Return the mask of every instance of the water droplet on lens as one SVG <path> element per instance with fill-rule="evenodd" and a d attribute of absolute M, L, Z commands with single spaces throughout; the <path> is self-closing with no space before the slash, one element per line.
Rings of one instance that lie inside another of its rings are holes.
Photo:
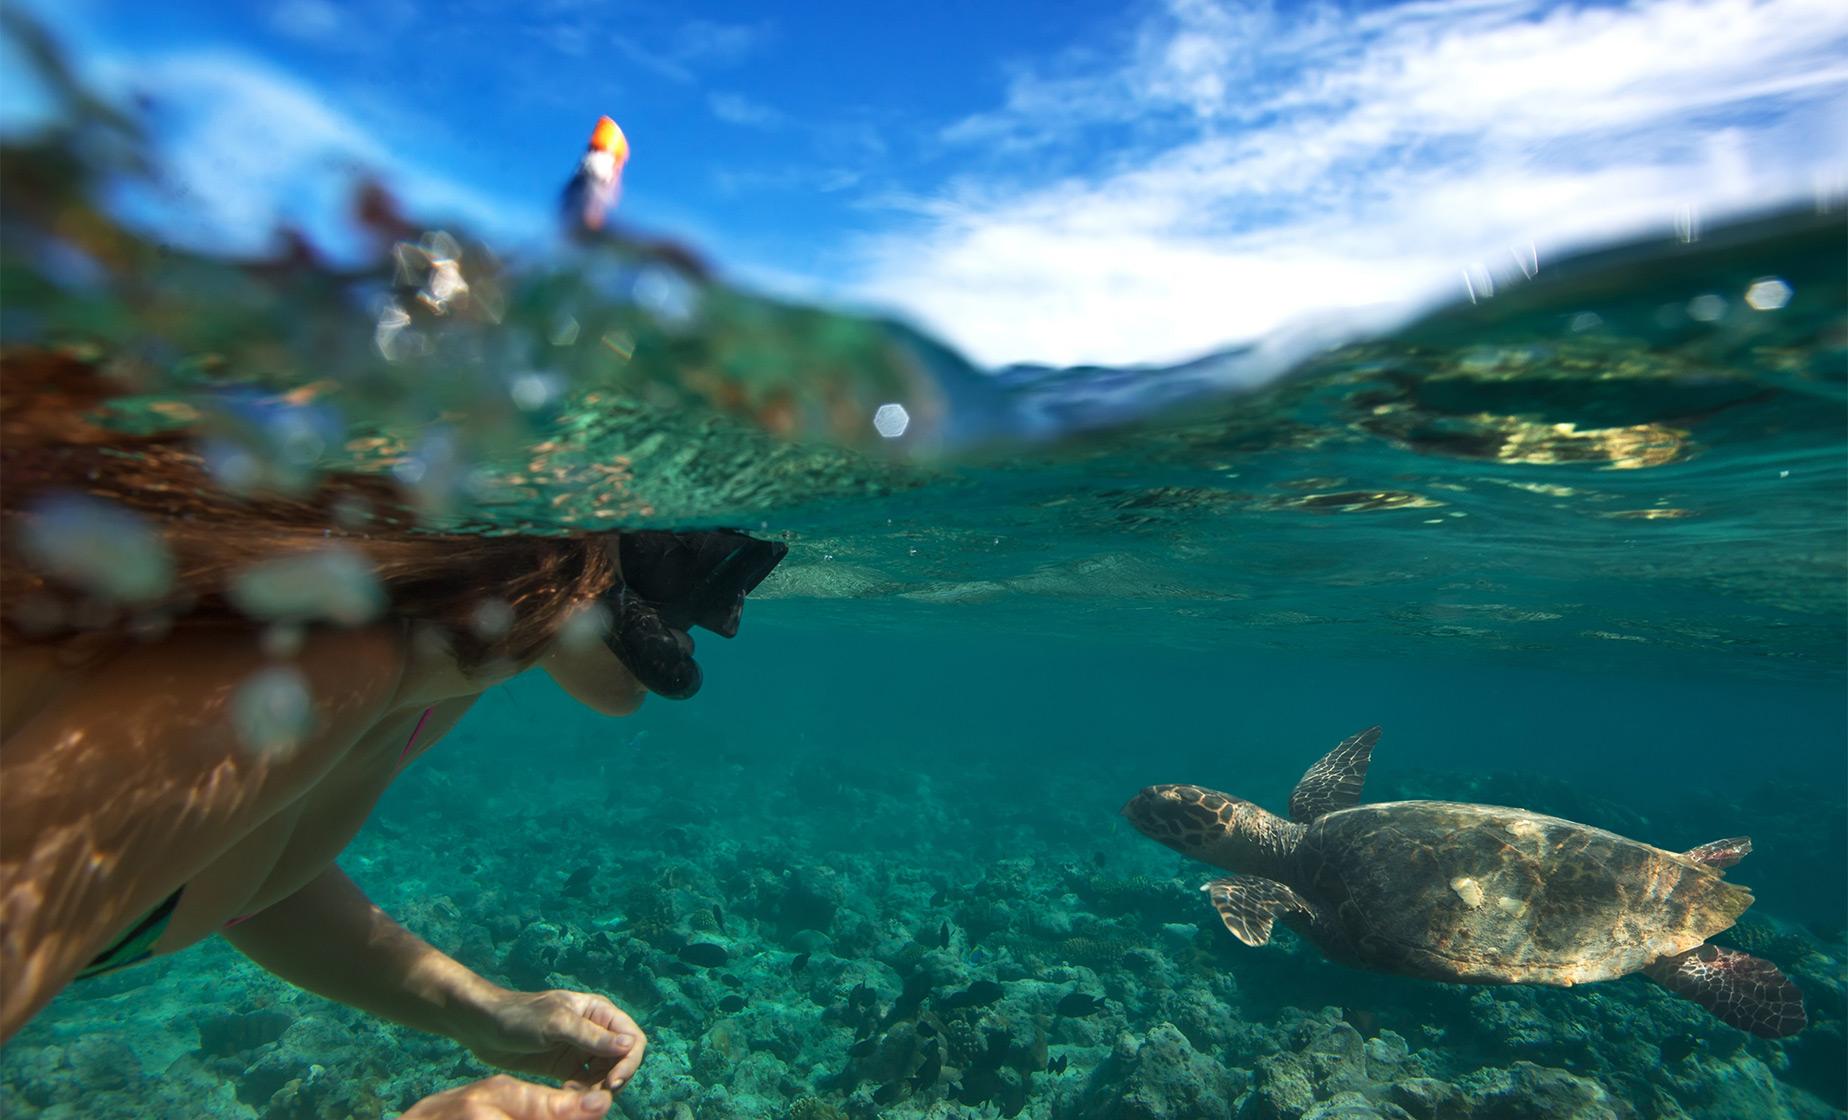
<path fill-rule="evenodd" d="M 652 314 L 663 326 L 673 329 L 683 328 L 689 325 L 699 312 L 700 296 L 696 288 L 676 271 L 662 266 L 646 266 L 640 270 L 633 283 L 631 294 L 636 303 Z"/>
<path fill-rule="evenodd" d="M 110 602 L 144 602 L 159 598 L 170 589 L 174 565 L 161 535 L 140 516 L 128 510 L 86 496 L 64 495 L 32 505 L 20 531 L 20 543 L 28 561 L 48 576 Z"/>
<path fill-rule="evenodd" d="M 516 620 L 516 614 L 512 606 L 502 599 L 491 598 L 480 601 L 471 613 L 470 624 L 476 635 L 485 640 L 497 639 L 508 633 Z"/>
<path fill-rule="evenodd" d="M 909 414 L 901 403 L 887 403 L 879 407 L 874 414 L 873 422 L 876 430 L 883 438 L 894 439 L 903 435 L 909 426 L 910 420 Z"/>
<path fill-rule="evenodd" d="M 264 561 L 234 575 L 228 595 L 239 610 L 256 619 L 289 621 L 331 621 L 345 625 L 360 625 L 373 619 L 384 606 L 385 595 L 368 560 L 357 552 L 338 547 L 309 553 L 280 557 Z"/>
<path fill-rule="evenodd" d="M 273 660 L 290 660 L 299 653 L 305 641 L 305 630 L 299 624 L 272 624 L 265 628 L 260 639 L 260 645 L 265 656 Z"/>
<path fill-rule="evenodd" d="M 1749 286 L 1745 294 L 1745 302 L 1756 311 L 1770 311 L 1782 309 L 1787 304 L 1794 293 L 1790 285 L 1779 277 L 1766 277 L 1756 281 Z"/>
<path fill-rule="evenodd" d="M 331 512 L 334 524 L 344 530 L 353 531 L 361 529 L 369 522 L 372 513 L 370 504 L 364 499 L 356 496 L 348 495 L 337 499 L 333 504 Z"/>
<path fill-rule="evenodd" d="M 312 719 L 312 702 L 306 679 L 300 671 L 291 666 L 272 666 L 261 670 L 244 680 L 233 695 L 230 715 L 240 744 L 250 753 L 260 756 L 286 755 L 294 750 L 306 735 Z"/>
<path fill-rule="evenodd" d="M 601 603 L 593 602 L 579 607 L 566 618 L 559 631 L 559 644 L 569 652 L 578 652 L 594 649 L 602 645 L 613 621 L 610 610 Z"/>
<path fill-rule="evenodd" d="M 516 405 L 524 411 L 533 411 L 543 407 L 555 397 L 557 390 L 557 378 L 535 371 L 525 371 L 512 377 L 509 384 L 509 394 Z"/>

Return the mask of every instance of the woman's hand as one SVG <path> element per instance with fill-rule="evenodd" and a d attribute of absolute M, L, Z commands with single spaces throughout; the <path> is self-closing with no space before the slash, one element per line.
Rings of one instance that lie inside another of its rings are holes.
<path fill-rule="evenodd" d="M 400 1116 L 400 1120 L 594 1120 L 607 1114 L 612 1098 L 607 1091 L 586 1092 L 580 1088 L 552 1089 L 500 1075 L 425 1098 Z"/>
<path fill-rule="evenodd" d="M 485 1008 L 489 1020 L 485 1039 L 470 1043 L 471 1051 L 484 1062 L 507 1070 L 617 1091 L 629 1083 L 644 1057 L 647 1039 L 632 1018 L 603 996 L 562 990 L 533 993 L 506 991 Z"/>

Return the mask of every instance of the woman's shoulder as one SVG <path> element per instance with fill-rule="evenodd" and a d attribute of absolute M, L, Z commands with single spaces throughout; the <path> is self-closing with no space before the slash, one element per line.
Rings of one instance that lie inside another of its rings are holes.
<path fill-rule="evenodd" d="M 233 716 L 267 694 L 273 707 L 288 708 L 290 700 L 335 740 L 346 739 L 393 703 L 406 662 L 406 643 L 401 625 L 392 623 L 353 628 L 314 627 L 283 641 L 242 626 L 182 626 L 156 640 L 122 642 L 79 655 L 66 648 L 25 646 L 7 649 L 6 737 L 51 706 L 66 708 L 65 717 L 173 707 L 201 715 L 216 710 Z M 14 676 L 16 668 L 30 678 L 29 682 Z"/>

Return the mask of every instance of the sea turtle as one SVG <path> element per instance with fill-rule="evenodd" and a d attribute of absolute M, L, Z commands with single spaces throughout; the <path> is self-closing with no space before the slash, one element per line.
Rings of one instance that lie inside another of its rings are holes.
<path fill-rule="evenodd" d="M 1807 1024 L 1800 990 L 1769 962 L 1705 941 L 1728 928 L 1753 901 L 1750 891 L 1722 879 L 1722 871 L 1752 850 L 1749 838 L 1722 839 L 1677 854 L 1596 828 L 1522 809 L 1439 801 L 1357 804 L 1379 727 L 1346 739 L 1307 771 L 1291 795 L 1288 821 L 1236 797 L 1191 785 L 1156 785 L 1142 790 L 1122 811 L 1139 831 L 1178 851 L 1234 873 L 1203 886 L 1230 933 L 1249 946 L 1264 945 L 1278 917 L 1336 961 L 1364 968 L 1449 982 L 1573 985 L 1640 973 L 1736 1027 L 1768 1039 L 1794 1034 Z"/>

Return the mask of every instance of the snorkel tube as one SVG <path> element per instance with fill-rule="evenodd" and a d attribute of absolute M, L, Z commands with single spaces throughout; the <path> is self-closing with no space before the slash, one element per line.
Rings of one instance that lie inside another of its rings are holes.
<path fill-rule="evenodd" d="M 730 529 L 687 532 L 647 531 L 622 534 L 617 548 L 622 577 L 603 597 L 613 616 L 613 625 L 605 637 L 606 644 L 636 679 L 652 692 L 672 700 L 692 697 L 701 687 L 702 674 L 685 633 L 697 625 L 729 639 L 738 632 L 745 597 L 776 567 L 788 550 L 783 543 L 761 541 Z"/>

